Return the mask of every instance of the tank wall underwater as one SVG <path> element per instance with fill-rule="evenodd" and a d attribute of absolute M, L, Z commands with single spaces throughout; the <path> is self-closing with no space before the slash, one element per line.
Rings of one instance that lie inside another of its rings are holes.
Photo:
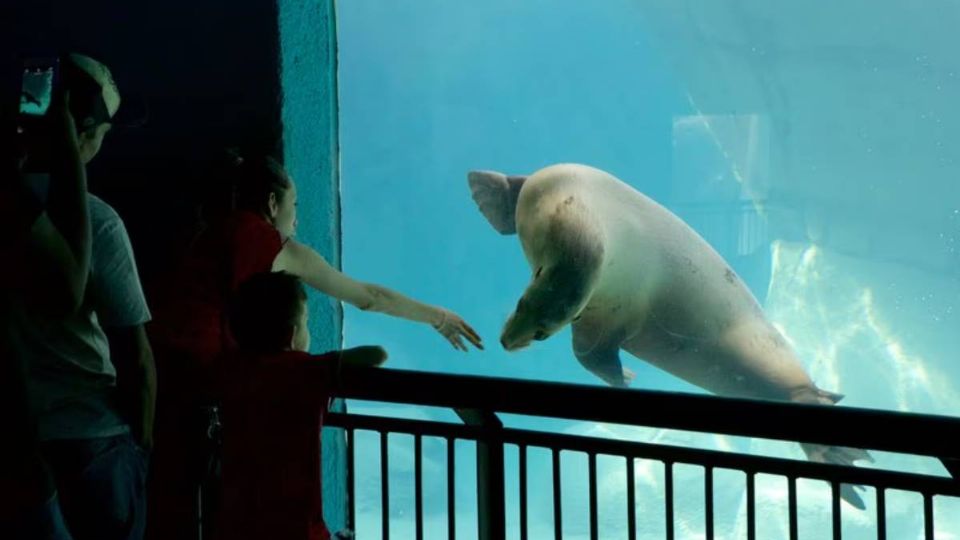
<path fill-rule="evenodd" d="M 523 175 L 560 162 L 584 163 L 608 171 L 682 218 L 713 246 L 745 282 L 819 387 L 846 395 L 840 405 L 953 415 L 960 409 L 960 371 L 954 357 L 960 343 L 960 192 L 955 188 L 960 166 L 960 62 L 955 55 L 960 7 L 945 1 L 914 5 L 820 0 L 790 6 L 753 0 L 730 3 L 665 0 L 396 1 L 364 0 L 338 3 L 344 269 L 352 275 L 458 312 L 483 335 L 486 351 L 457 352 L 427 326 L 346 308 L 343 335 L 347 345 L 378 343 L 389 349 L 389 367 L 603 385 L 575 360 L 569 328 L 518 352 L 508 353 L 499 345 L 500 331 L 532 276 L 517 237 L 496 234 L 472 201 L 466 173 L 478 169 Z M 796 444 L 587 423 L 545 422 L 508 416 L 509 425 L 803 459 Z M 412 439 L 391 437 L 391 533 L 403 537 L 413 530 Z M 358 441 L 358 530 L 361 538 L 379 537 L 378 444 L 360 435 Z M 599 460 L 601 538 L 626 538 L 626 479 L 622 460 Z M 585 456 L 564 453 L 564 538 L 588 538 Z M 663 538 L 663 477 L 660 465 L 641 462 L 637 478 L 639 538 Z M 740 474 L 730 472 L 716 478 L 717 538 L 745 538 L 745 495 Z M 678 470 L 676 523 L 678 538 L 703 538 L 702 469 Z M 759 538 L 787 537 L 786 481 L 761 477 L 758 484 Z M 551 492 L 533 488 L 550 481 L 549 453 L 529 457 L 531 538 L 552 537 Z M 815 482 L 799 483 L 801 536 L 830 537 L 829 486 Z M 888 538 L 911 538 L 923 533 L 921 497 L 890 492 L 887 498 Z M 623 365 L 636 372 L 633 388 L 704 392 L 622 351 Z M 867 511 L 843 508 L 844 538 L 876 538 L 874 494 L 866 491 Z M 446 534 L 444 483 L 425 482 L 426 536 Z M 458 538 L 476 537 L 473 483 L 457 486 Z M 933 461 L 880 453 L 872 466 L 938 474 L 945 470 Z M 960 535 L 957 500 L 936 499 L 937 538 Z M 516 449 L 507 455 L 508 537 L 517 538 Z M 350 409 L 457 421 L 452 413 L 357 402 Z M 443 441 L 424 441 L 424 469 L 429 479 L 446 473 Z M 470 480 L 471 445 L 458 445 L 458 476 Z"/>

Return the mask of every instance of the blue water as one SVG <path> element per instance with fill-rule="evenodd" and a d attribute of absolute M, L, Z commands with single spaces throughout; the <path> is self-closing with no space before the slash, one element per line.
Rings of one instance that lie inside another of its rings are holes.
<path fill-rule="evenodd" d="M 454 310 L 481 332 L 488 350 L 457 353 L 430 327 L 346 308 L 346 344 L 380 343 L 390 351 L 389 367 L 601 385 L 575 361 L 568 329 L 519 353 L 505 353 L 498 344 L 500 330 L 531 275 L 516 237 L 498 235 L 476 209 L 465 180 L 469 169 L 490 169 L 524 175 L 556 162 L 580 162 L 607 170 L 663 204 L 696 228 L 735 268 L 800 355 L 818 386 L 846 394 L 843 405 L 944 414 L 960 411 L 960 372 L 954 357 L 960 345 L 960 196 L 956 188 L 960 112 L 955 30 L 960 6 L 942 1 L 930 10 L 852 0 L 781 5 L 755 0 L 735 2 L 578 0 L 392 1 L 356 0 L 338 3 L 339 25 L 344 270 L 354 276 Z M 510 425 L 801 458 L 796 445 L 618 426 L 505 418 Z M 395 538 L 413 537 L 412 438 L 391 437 L 391 531 Z M 358 532 L 361 538 L 379 538 L 379 446 L 373 435 L 358 435 Z M 600 459 L 601 538 L 626 538 L 626 491 L 623 460 Z M 445 445 L 429 439 L 424 443 L 427 538 L 446 538 Z M 587 538 L 585 455 L 564 454 L 564 538 Z M 746 538 L 742 474 L 730 472 L 716 478 L 717 538 Z M 643 538 L 662 538 L 662 470 L 653 463 L 638 463 L 638 530 Z M 703 538 L 702 471 L 690 467 L 677 471 L 677 537 Z M 778 478 L 762 478 L 758 486 L 759 538 L 786 538 L 786 483 Z M 829 538 L 829 491 L 822 483 L 800 483 L 800 537 Z M 458 538 L 476 537 L 472 447 L 458 445 Z M 889 538 L 917 538 L 922 532 L 920 496 L 891 493 L 887 496 Z M 694 392 L 700 390 L 624 354 L 624 364 L 638 374 L 633 387 Z M 531 538 L 553 537 L 550 490 L 538 489 L 531 497 Z M 875 538 L 873 495 L 867 495 L 867 512 L 844 511 L 844 538 Z M 455 421 L 451 412 L 351 402 L 351 410 Z M 936 499 L 937 538 L 960 538 L 957 501 Z M 880 454 L 876 466 L 943 475 L 937 462 Z M 516 449 L 507 455 L 510 537 L 516 538 Z M 549 461 L 547 454 L 530 456 L 531 486 L 548 483 Z"/>

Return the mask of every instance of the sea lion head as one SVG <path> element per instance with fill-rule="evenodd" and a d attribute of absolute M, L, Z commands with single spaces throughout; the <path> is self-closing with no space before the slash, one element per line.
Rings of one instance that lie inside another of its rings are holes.
<path fill-rule="evenodd" d="M 579 276 L 571 276 L 557 275 L 557 268 L 551 269 L 549 279 L 542 266 L 535 273 L 533 281 L 519 301 L 515 309 L 506 322 L 501 334 L 501 343 L 506 350 L 513 351 L 528 347 L 532 341 L 544 341 L 572 322 L 576 320 L 587 302 L 583 289 L 586 284 Z"/>

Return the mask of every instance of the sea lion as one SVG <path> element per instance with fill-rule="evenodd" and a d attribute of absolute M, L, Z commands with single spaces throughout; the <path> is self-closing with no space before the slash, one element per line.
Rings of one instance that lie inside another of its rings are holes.
<path fill-rule="evenodd" d="M 558 164 L 542 169 L 527 177 L 488 171 L 469 172 L 468 183 L 481 212 L 500 234 L 518 234 L 534 276 L 502 330 L 501 343 L 508 352 L 523 348 L 535 340 L 545 340 L 569 323 L 572 327 L 574 355 L 585 368 L 612 386 L 628 386 L 634 374 L 621 366 L 620 349 L 717 395 L 779 400 L 810 404 L 835 404 L 842 396 L 817 388 L 780 332 L 768 321 L 755 297 L 724 259 L 686 223 L 658 203 L 602 170 L 579 164 Z M 850 465 L 861 459 L 873 460 L 864 450 L 801 444 L 810 461 Z M 865 506 L 851 486 L 844 486 L 840 495 L 858 509 Z"/>

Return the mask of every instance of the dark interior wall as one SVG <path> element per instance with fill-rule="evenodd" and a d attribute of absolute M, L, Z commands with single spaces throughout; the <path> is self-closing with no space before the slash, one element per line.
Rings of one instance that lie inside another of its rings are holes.
<path fill-rule="evenodd" d="M 101 153 L 88 168 L 91 190 L 113 204 L 127 225 L 150 303 L 162 298 L 168 275 L 204 217 L 213 217 L 229 205 L 229 188 L 219 179 L 225 147 L 239 147 L 250 153 L 268 153 L 283 161 L 300 187 L 300 237 L 339 267 L 339 199 L 335 15 L 333 0 L 178 0 L 135 2 L 96 0 L 0 0 L 0 60 L 11 60 L 15 55 L 70 50 L 90 55 L 109 65 L 126 103 L 145 102 L 148 112 L 147 124 L 139 129 L 115 129 L 106 139 Z M 345 449 L 342 433 L 324 432 L 324 497 L 327 522 L 335 530 L 345 525 Z M 316 350 L 327 350 L 341 345 L 341 305 L 327 297 L 310 296 L 310 319 Z"/>
<path fill-rule="evenodd" d="M 177 0 L 138 2 L 104 1 L 6 0 L 0 20 L 0 42 L 5 55 L 63 50 L 81 51 L 109 65 L 124 97 L 140 94 L 147 106 L 149 120 L 143 128 L 114 130 L 89 168 L 90 189 L 114 205 L 127 224 L 149 295 L 197 226 L 200 206 L 213 210 L 227 204 L 227 192 L 220 187 L 215 172 L 226 146 L 240 146 L 255 152 L 269 152 L 281 158 L 279 47 L 276 5 L 273 1 Z"/>

